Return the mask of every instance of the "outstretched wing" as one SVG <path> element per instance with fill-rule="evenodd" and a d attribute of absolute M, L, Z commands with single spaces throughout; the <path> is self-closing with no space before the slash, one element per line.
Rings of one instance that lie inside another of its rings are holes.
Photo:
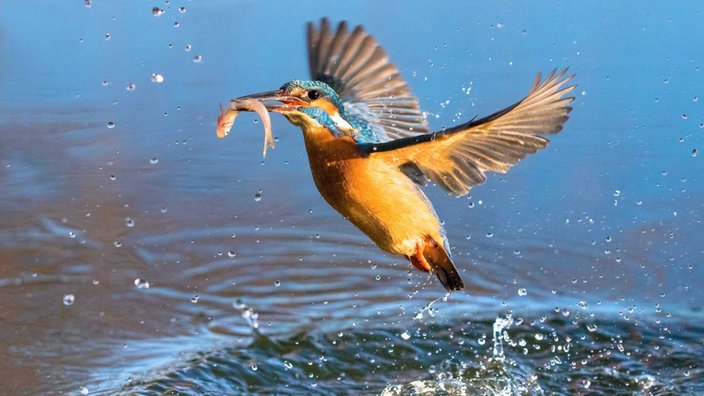
<path fill-rule="evenodd" d="M 405 137 L 428 133 L 427 123 L 419 108 L 418 101 L 411 93 L 406 83 L 394 65 L 389 60 L 385 50 L 379 46 L 374 37 L 365 33 L 361 26 L 357 26 L 352 32 L 348 31 L 346 22 L 341 22 L 333 33 L 328 18 L 323 18 L 318 29 L 313 23 L 308 23 L 308 48 L 310 72 L 313 79 L 324 82 L 334 89 L 344 102 L 345 117 L 351 124 L 359 129 L 367 129 L 371 136 L 366 137 L 373 142 L 383 142 Z"/>
<path fill-rule="evenodd" d="M 404 173 L 421 185 L 428 179 L 456 196 L 466 195 L 473 186 L 486 180 L 485 171 L 504 173 L 520 160 L 546 146 L 550 140 L 540 135 L 554 134 L 562 130 L 562 125 L 568 120 L 568 114 L 572 109 L 569 105 L 575 97 L 562 97 L 575 89 L 574 85 L 562 88 L 573 76 L 564 77 L 567 69 L 557 74 L 555 69 L 543 81 L 539 73 L 527 96 L 517 103 L 503 110 L 481 119 L 439 132 L 401 139 L 385 143 L 359 145 L 362 152 L 371 156 L 384 156 L 386 161 L 397 163 Z"/>

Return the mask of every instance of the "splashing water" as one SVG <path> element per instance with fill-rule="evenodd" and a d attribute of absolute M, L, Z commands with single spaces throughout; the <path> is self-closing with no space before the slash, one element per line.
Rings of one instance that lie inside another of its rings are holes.
<path fill-rule="evenodd" d="M 233 303 L 233 307 L 241 312 L 241 316 L 246 320 L 252 330 L 254 334 L 259 334 L 259 324 L 257 320 L 259 315 L 249 306 L 241 302 L 241 300 L 238 300 Z"/>
<path fill-rule="evenodd" d="M 505 357 L 504 353 L 503 346 L 504 331 L 508 329 L 513 322 L 511 315 L 510 314 L 503 318 L 497 317 L 493 325 L 493 350 L 492 355 L 495 360 L 499 361 L 503 361 Z"/>
<path fill-rule="evenodd" d="M 450 294 L 446 293 L 445 295 L 436 299 L 432 301 L 422 308 L 414 315 L 413 320 L 422 320 L 426 311 L 430 317 L 434 317 L 437 311 L 435 308 L 432 308 L 432 305 L 441 300 L 446 301 Z"/>

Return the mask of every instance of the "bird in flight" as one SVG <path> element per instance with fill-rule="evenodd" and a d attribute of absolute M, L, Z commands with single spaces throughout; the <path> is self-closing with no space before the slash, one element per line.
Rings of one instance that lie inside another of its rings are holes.
<path fill-rule="evenodd" d="M 405 256 L 417 270 L 433 272 L 448 291 L 461 290 L 465 285 L 453 262 L 445 232 L 431 203 L 420 188 L 430 181 L 455 196 L 465 196 L 472 187 L 485 181 L 487 172 L 505 173 L 522 158 L 545 147 L 550 141 L 544 136 L 560 132 L 571 110 L 572 97 L 564 97 L 576 87 L 564 85 L 574 77 L 554 70 L 544 79 L 538 74 L 524 99 L 496 113 L 436 132 L 430 132 L 417 100 L 383 48 L 360 25 L 350 31 L 346 22 L 341 22 L 335 31 L 325 17 L 318 26 L 308 23 L 307 43 L 311 80 L 294 80 L 285 83 L 277 90 L 232 99 L 229 107 L 221 111 L 217 128 L 218 137 L 223 137 L 228 133 L 239 111 L 255 111 L 263 118 L 267 137 L 264 150 L 272 144 L 269 112 L 279 113 L 302 130 L 313 179 L 321 195 L 329 204 L 386 252 Z"/>

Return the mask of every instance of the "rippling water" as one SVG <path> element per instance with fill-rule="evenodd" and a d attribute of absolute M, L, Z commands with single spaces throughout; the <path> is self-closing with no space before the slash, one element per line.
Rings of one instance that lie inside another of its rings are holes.
<path fill-rule="evenodd" d="M 702 218 L 704 197 L 701 154 L 704 138 L 701 83 L 704 58 L 702 14 L 698 4 L 631 8 L 616 3 L 601 11 L 542 3 L 545 9 L 496 4 L 470 10 L 462 3 L 441 9 L 425 4 L 403 7 L 366 3 L 297 9 L 274 5 L 187 2 L 56 4 L 40 14 L 22 1 L 0 4 L 0 359 L 0 388 L 6 394 L 378 394 L 382 395 L 565 394 L 704 394 L 704 347 Z M 303 24 L 321 15 L 365 25 L 388 49 L 437 128 L 500 109 L 524 95 L 536 72 L 569 65 L 579 85 L 571 120 L 545 151 L 526 160 L 506 175 L 495 175 L 465 198 L 452 198 L 431 187 L 427 191 L 446 227 L 467 290 L 446 296 L 435 278 L 415 271 L 402 259 L 386 255 L 324 203 L 311 181 L 300 132 L 279 117 L 273 119 L 277 148 L 261 160 L 262 127 L 253 115 L 241 115 L 228 139 L 216 140 L 214 130 L 219 102 L 248 93 L 272 89 L 289 79 L 306 77 Z M 408 22 L 421 12 L 428 19 L 426 31 Z"/>

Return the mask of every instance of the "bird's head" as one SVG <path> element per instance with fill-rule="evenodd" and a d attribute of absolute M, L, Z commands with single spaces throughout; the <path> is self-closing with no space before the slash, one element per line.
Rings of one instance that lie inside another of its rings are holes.
<path fill-rule="evenodd" d="M 352 135 L 358 133 L 345 118 L 345 109 L 342 101 L 338 94 L 328 85 L 320 81 L 294 80 L 284 84 L 277 90 L 244 96 L 238 99 L 254 99 L 264 103 L 268 111 L 282 114 L 293 124 L 302 128 L 304 132 L 311 130 L 318 130 L 323 127 L 335 136 Z"/>

